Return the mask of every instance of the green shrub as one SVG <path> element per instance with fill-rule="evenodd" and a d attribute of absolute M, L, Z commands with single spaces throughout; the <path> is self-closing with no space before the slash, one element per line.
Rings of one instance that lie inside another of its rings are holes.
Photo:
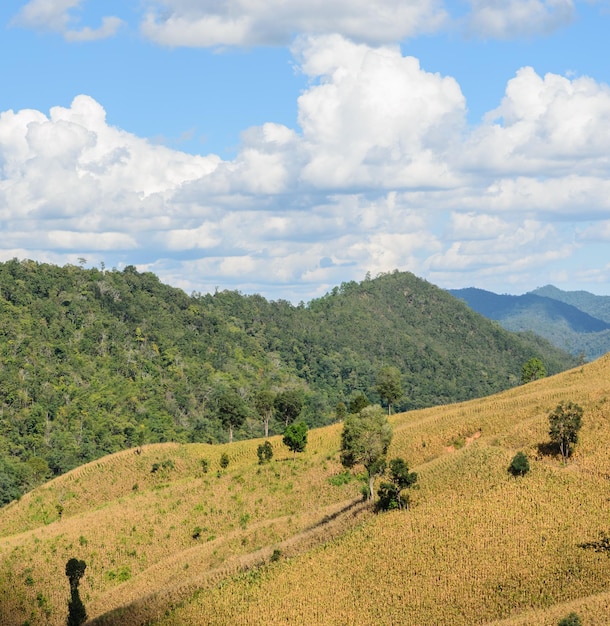
<path fill-rule="evenodd" d="M 223 452 L 220 457 L 220 467 L 225 470 L 228 466 L 230 461 L 229 458 L 228 454 L 225 452 Z"/>
<path fill-rule="evenodd" d="M 526 455 L 521 451 L 514 456 L 508 469 L 509 472 L 514 476 L 523 476 L 530 471 L 530 467 L 528 459 Z"/>
<path fill-rule="evenodd" d="M 273 449 L 271 443 L 268 441 L 263 442 L 265 443 L 259 445 L 257 449 L 257 453 L 259 461 L 259 464 L 269 463 L 273 457 Z"/>

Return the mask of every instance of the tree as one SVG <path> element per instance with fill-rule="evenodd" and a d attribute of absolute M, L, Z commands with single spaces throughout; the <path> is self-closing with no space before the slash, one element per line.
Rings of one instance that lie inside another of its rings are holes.
<path fill-rule="evenodd" d="M 376 390 L 381 399 L 387 403 L 388 409 L 388 415 L 391 414 L 391 410 L 392 404 L 398 400 L 403 394 L 400 371 L 395 366 L 384 366 L 378 373 L 376 384 Z"/>
<path fill-rule="evenodd" d="M 303 452 L 306 446 L 307 442 L 308 428 L 304 421 L 300 421 L 292 424 L 287 427 L 283 438 L 283 442 L 293 453 L 293 458 L 296 458 L 296 452 Z"/>
<path fill-rule="evenodd" d="M 361 410 L 370 405 L 369 401 L 365 394 L 359 391 L 349 402 L 349 412 L 352 414 L 358 414 Z"/>
<path fill-rule="evenodd" d="M 508 469 L 510 473 L 514 476 L 523 476 L 529 472 L 530 468 L 529 461 L 526 455 L 520 450 L 513 458 L 510 465 Z"/>
<path fill-rule="evenodd" d="M 255 407 L 262 420 L 264 429 L 264 435 L 266 439 L 269 434 L 269 423 L 270 419 L 273 414 L 275 395 L 268 389 L 260 389 L 256 395 L 255 400 Z"/>
<path fill-rule="evenodd" d="M 265 443 L 259 445 L 257 449 L 257 453 L 259 460 L 259 464 L 269 463 L 273 457 L 273 449 L 271 443 L 268 441 L 263 442 Z"/>
<path fill-rule="evenodd" d="M 563 461 L 566 462 L 571 453 L 571 447 L 577 443 L 578 437 L 578 432 L 581 427 L 583 409 L 578 405 L 571 402 L 562 402 L 548 415 L 549 423 L 549 434 L 552 442 L 559 446 Z"/>
<path fill-rule="evenodd" d="M 405 460 L 401 458 L 395 458 L 390 461 L 389 467 L 390 471 L 389 482 L 383 482 L 378 490 L 379 500 L 378 509 L 386 510 L 394 508 L 408 508 L 409 504 L 408 498 L 403 498 L 400 492 L 410 487 L 417 482 L 418 477 L 417 473 L 408 471 L 410 470 Z"/>
<path fill-rule="evenodd" d="M 361 463 L 365 468 L 368 478 L 368 500 L 373 498 L 375 477 L 383 472 L 385 468 L 385 457 L 392 438 L 392 428 L 383 409 L 377 405 L 364 407 L 358 414 L 351 414 L 345 419 L 344 426 L 341 436 L 341 461 L 344 466 L 350 468 Z"/>
<path fill-rule="evenodd" d="M 274 401 L 274 407 L 280 417 L 285 423 L 286 427 L 298 418 L 302 410 L 304 403 L 303 392 L 299 389 L 294 388 L 285 390 L 277 394 Z"/>
<path fill-rule="evenodd" d="M 244 422 L 248 413 L 245 403 L 239 394 L 234 389 L 226 389 L 221 392 L 217 402 L 217 411 L 222 423 L 229 431 L 229 443 L 233 442 L 233 432 L 235 428 L 239 428 Z"/>
<path fill-rule="evenodd" d="M 341 401 L 337 403 L 335 411 L 335 417 L 336 421 L 343 421 L 347 415 L 347 408 L 344 402 Z"/>
<path fill-rule="evenodd" d="M 69 580 L 71 597 L 68 603 L 68 616 L 66 622 L 67 626 L 79 626 L 87 620 L 87 614 L 84 606 L 80 598 L 78 587 L 86 569 L 86 562 L 75 558 L 70 558 L 67 563 L 65 572 Z"/>
<path fill-rule="evenodd" d="M 532 357 L 522 366 L 522 375 L 521 380 L 523 384 L 543 378 L 548 374 L 542 361 L 536 357 Z"/>

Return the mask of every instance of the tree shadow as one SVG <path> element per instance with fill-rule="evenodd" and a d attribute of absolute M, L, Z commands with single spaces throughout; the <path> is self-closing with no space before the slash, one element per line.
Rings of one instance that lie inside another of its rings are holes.
<path fill-rule="evenodd" d="M 543 456 L 551 457 L 555 457 L 561 454 L 561 450 L 559 444 L 554 442 L 542 442 L 537 445 L 537 457 L 545 457 Z"/>

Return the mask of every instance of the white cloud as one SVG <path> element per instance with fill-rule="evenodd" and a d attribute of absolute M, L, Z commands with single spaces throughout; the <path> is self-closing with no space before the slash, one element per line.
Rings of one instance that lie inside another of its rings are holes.
<path fill-rule="evenodd" d="M 61 33 L 67 41 L 90 41 L 113 37 L 124 23 L 120 18 L 112 16 L 102 17 L 102 25 L 95 29 L 87 26 L 80 29 L 73 28 L 75 21 L 71 11 L 79 8 L 85 0 L 30 0 L 20 11 L 12 22 L 18 25 L 36 29 Z"/>
<path fill-rule="evenodd" d="M 511 39 L 517 37 L 529 36 L 540 33 L 549 33 L 569 23 L 574 19 L 575 11 L 573 0 L 470 0 L 471 12 L 467 18 L 468 30 L 482 38 L 497 39 Z"/>
<path fill-rule="evenodd" d="M 305 0 L 260 0 L 256 2 L 244 2 L 240 0 L 203 0 L 196 2 L 185 0 L 159 0 L 149 3 L 152 7 L 145 16 L 142 26 L 144 35 L 161 45 L 199 47 L 272 45 L 287 44 L 296 33 L 324 34 L 339 33 L 354 40 L 375 43 L 395 42 L 414 35 L 438 30 L 448 17 L 440 0 L 418 0 L 407 2 L 400 0 Z"/>
<path fill-rule="evenodd" d="M 606 175 L 608 164 L 605 157 L 610 149 L 610 88 L 587 77 L 570 79 L 554 74 L 539 76 L 530 66 L 519 70 L 514 78 L 508 82 L 506 93 L 499 107 L 488 114 L 485 123 L 473 133 L 467 145 L 464 166 L 470 169 L 514 175 L 551 176 L 574 174 L 585 176 Z"/>
<path fill-rule="evenodd" d="M 465 114 L 465 100 L 455 79 L 423 71 L 414 57 L 403 57 L 399 49 L 391 47 L 372 48 L 363 44 L 357 45 L 337 35 L 325 37 L 311 37 L 300 39 L 294 48 L 304 73 L 320 82 L 311 86 L 299 99 L 298 119 L 311 156 L 302 174 L 304 180 L 316 186 L 328 187 L 363 186 L 416 187 L 454 185 L 455 177 L 443 156 L 461 131 Z"/>
<path fill-rule="evenodd" d="M 504 99 L 480 126 L 471 130 L 465 123 L 466 102 L 455 79 L 424 71 L 416 60 L 389 46 L 373 47 L 334 36 L 300 38 L 294 52 L 311 83 L 298 100 L 298 131 L 272 122 L 244 131 L 238 156 L 227 162 L 214 155 L 194 156 L 151 143 L 107 124 L 105 109 L 89 96 L 78 96 L 69 107 L 55 107 L 47 114 L 30 110 L 0 113 L 0 218 L 3 228 L 0 258 L 15 256 L 15 251 L 31 250 L 39 260 L 74 262 L 78 256 L 105 261 L 107 265 L 136 264 L 189 291 L 231 286 L 299 300 L 307 299 L 340 282 L 400 267 L 445 285 L 513 280 L 536 269 L 537 283 L 543 269 L 579 253 L 597 230 L 599 240 L 607 237 L 610 208 L 610 97 L 608 88 L 588 78 L 542 77 L 525 67 L 508 83 Z"/>

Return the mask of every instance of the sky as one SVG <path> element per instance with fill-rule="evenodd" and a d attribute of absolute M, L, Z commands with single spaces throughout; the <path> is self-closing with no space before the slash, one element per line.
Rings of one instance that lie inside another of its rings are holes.
<path fill-rule="evenodd" d="M 130 264 L 190 293 L 229 289 L 297 302 L 319 297 L 341 283 L 395 270 L 409 271 L 443 288 L 475 287 L 517 295 L 547 284 L 610 296 L 610 0 L 4 0 L 0 5 L 0 262 L 14 258 L 119 270 Z"/>

